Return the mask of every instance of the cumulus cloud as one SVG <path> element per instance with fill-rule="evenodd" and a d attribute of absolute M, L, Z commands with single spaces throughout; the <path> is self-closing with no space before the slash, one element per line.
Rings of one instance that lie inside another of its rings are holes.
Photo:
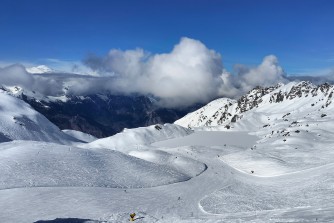
<path fill-rule="evenodd" d="M 273 55 L 269 55 L 264 58 L 262 62 L 258 67 L 251 69 L 244 68 L 242 69 L 238 68 L 238 72 L 237 74 L 240 79 L 243 88 L 249 89 L 257 85 L 266 86 L 272 85 L 278 82 L 284 82 L 285 80 L 285 74 L 282 68 L 279 66 L 277 57 Z"/>
<path fill-rule="evenodd" d="M 151 54 L 142 49 L 126 50 L 111 49 L 106 56 L 90 55 L 83 61 L 87 68 L 93 71 L 95 76 L 90 76 L 63 74 L 36 75 L 27 73 L 23 67 L 17 65 L 0 69 L 0 84 L 13 85 L 17 84 L 32 90 L 38 91 L 46 95 L 56 95 L 61 94 L 64 87 L 68 88 L 67 94 L 84 95 L 106 91 L 116 94 L 140 94 L 154 96 L 162 107 L 183 107 L 198 103 L 205 103 L 217 97 L 228 97 L 235 98 L 257 86 L 267 86 L 286 81 L 283 69 L 279 66 L 277 58 L 272 55 L 266 56 L 258 67 L 248 67 L 244 65 L 236 65 L 231 73 L 224 69 L 221 55 L 213 50 L 208 48 L 200 41 L 188 38 L 182 38 L 178 44 L 169 53 L 157 54 Z"/>
<path fill-rule="evenodd" d="M 237 97 L 259 85 L 264 86 L 272 85 L 278 82 L 285 82 L 285 75 L 283 69 L 279 66 L 277 58 L 272 55 L 265 57 L 260 65 L 254 68 L 250 68 L 244 65 L 236 65 L 233 75 L 225 70 L 222 63 L 221 55 L 213 50 L 208 49 L 204 44 L 199 41 L 183 37 L 170 53 L 150 55 L 141 49 L 123 51 L 119 50 L 111 50 L 108 55 L 104 57 L 90 56 L 85 60 L 85 64 L 103 76 L 114 76 L 115 78 L 111 84 L 112 88 L 117 90 L 122 93 L 135 93 L 152 94 L 158 98 L 162 106 L 168 107 L 179 106 L 185 106 L 200 102 L 206 102 L 214 98 L 222 96 L 233 97 Z"/>
<path fill-rule="evenodd" d="M 274 85 L 280 82 L 284 83 L 287 82 L 286 75 L 282 67 L 279 66 L 277 57 L 273 55 L 269 55 L 264 58 L 261 64 L 256 67 L 250 68 L 244 65 L 236 65 L 234 69 L 235 73 L 233 82 L 236 87 L 243 93 L 248 91 L 257 86 L 261 86 L 266 87 Z"/>
<path fill-rule="evenodd" d="M 220 77 L 223 69 L 221 56 L 216 52 L 207 48 L 204 44 L 199 41 L 187 38 L 182 38 L 179 44 L 176 45 L 170 53 L 151 55 L 140 49 L 123 51 L 119 50 L 111 50 L 107 56 L 103 58 L 93 56 L 86 59 L 85 63 L 93 69 L 100 72 L 105 76 L 113 76 L 115 77 L 112 83 L 112 88 L 116 89 L 122 93 L 136 93 L 151 94 L 158 98 L 161 104 L 166 107 L 173 106 L 186 106 L 198 102 L 205 102 L 217 96 L 219 86 L 222 82 Z"/>
<path fill-rule="evenodd" d="M 279 65 L 277 57 L 273 55 L 269 55 L 264 58 L 261 64 L 256 67 L 248 67 L 244 65 L 235 65 L 234 70 L 234 75 L 229 74 L 231 73 L 226 72 L 222 74 L 222 78 L 224 82 L 220 89 L 220 95 L 226 95 L 230 97 L 235 97 L 240 96 L 250 90 L 257 86 L 261 86 L 265 87 L 274 85 L 280 82 L 284 83 L 288 81 L 285 73 L 282 67 Z"/>

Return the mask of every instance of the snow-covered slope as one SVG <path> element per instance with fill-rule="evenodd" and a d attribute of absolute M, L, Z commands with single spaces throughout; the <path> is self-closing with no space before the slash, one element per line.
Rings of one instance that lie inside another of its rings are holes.
<path fill-rule="evenodd" d="M 308 82 L 291 83 L 273 88 L 264 94 L 261 88 L 255 89 L 233 104 L 227 107 L 233 108 L 230 117 L 235 116 L 235 119 L 231 118 L 227 119 L 223 126 L 217 126 L 216 116 L 207 117 L 205 123 L 200 119 L 197 118 L 196 112 L 191 114 L 176 122 L 185 126 L 190 126 L 194 127 L 201 126 L 205 129 L 231 131 L 250 131 L 260 138 L 257 145 L 245 151 L 222 156 L 221 160 L 233 167 L 247 173 L 253 172 L 254 175 L 263 176 L 274 176 L 316 167 L 334 162 L 334 154 L 332 147 L 334 141 L 332 137 L 334 133 L 334 119 L 333 86 L 326 84 L 316 86 Z M 221 106 L 207 107 L 202 108 L 203 114 L 213 114 L 217 107 L 222 108 L 227 104 L 223 102 Z M 186 118 L 191 121 L 186 122 Z M 228 126 L 230 130 L 225 129 Z"/>
<path fill-rule="evenodd" d="M 303 82 L 291 82 L 285 85 L 279 84 L 276 86 L 266 88 L 258 87 L 252 90 L 238 100 L 233 100 L 225 98 L 218 99 L 176 121 L 174 123 L 189 128 L 211 126 L 219 126 L 223 125 L 229 127 L 229 126 L 233 127 L 233 123 L 235 123 L 244 116 L 249 113 L 257 114 L 259 112 L 267 111 L 268 113 L 272 112 L 286 114 L 302 106 L 305 111 L 314 112 L 318 111 L 320 113 L 327 110 L 333 99 L 333 86 L 328 84 L 324 84 L 317 86 L 309 82 L 301 81 Z M 257 122 L 252 124 L 261 124 Z M 294 103 L 298 100 L 298 104 Z M 295 107 L 291 106 L 293 103 Z"/>
<path fill-rule="evenodd" d="M 17 140 L 28 140 L 41 141 L 61 143 L 68 143 L 71 141 L 80 141 L 75 139 L 72 137 L 67 135 L 43 116 L 34 110 L 27 104 L 23 101 L 7 94 L 5 91 L 0 90 L 0 142 L 6 141 Z"/>
<path fill-rule="evenodd" d="M 89 142 L 87 143 L 94 141 L 98 139 L 98 138 L 95 137 L 89 134 L 85 133 L 79 131 L 66 129 L 67 130 L 62 130 L 64 133 L 72 137 L 84 142 Z"/>
<path fill-rule="evenodd" d="M 162 151 L 157 148 L 151 146 L 152 143 L 168 139 L 172 139 L 186 136 L 194 132 L 193 131 L 174 124 L 167 124 L 163 125 L 155 125 L 132 129 L 126 129 L 122 132 L 110 137 L 99 139 L 87 144 L 78 145 L 79 147 L 91 149 L 107 149 L 116 150 L 130 155 L 159 165 L 163 165 L 175 170 L 189 177 L 194 177 L 200 174 L 207 168 L 205 164 L 190 158 L 180 155 L 175 155 L 166 151 Z"/>
<path fill-rule="evenodd" d="M 220 98 L 222 99 L 217 99 L 211 102 L 205 106 L 195 111 L 176 121 L 175 124 L 177 124 L 186 127 L 212 126 L 221 125 L 232 119 L 232 115 L 236 109 L 237 104 L 235 100 L 230 99 L 226 98 Z"/>
<path fill-rule="evenodd" d="M 180 137 L 188 135 L 194 131 L 172 124 L 165 124 L 163 125 L 153 125 L 151 126 L 132 129 L 126 129 L 122 132 L 110 137 L 99 139 L 88 144 L 82 145 L 82 147 L 89 148 L 106 148 L 123 152 L 127 153 L 133 150 L 137 150 L 144 146 L 150 145 L 150 144 L 155 142 L 172 138 Z"/>
<path fill-rule="evenodd" d="M 24 187 L 63 187 L 67 186 L 76 187 L 101 187 L 124 188 L 137 188 L 157 186 L 184 181 L 204 171 L 205 167 L 202 163 L 184 159 L 183 164 L 176 162 L 173 164 L 150 162 L 112 150 L 92 150 L 42 142 L 22 141 L 0 143 L 0 166 L 2 166 L 0 180 L 0 189 Z M 168 157 L 167 153 L 158 156 Z"/>
<path fill-rule="evenodd" d="M 333 188 L 334 178 L 334 165 L 330 164 L 305 171 L 272 178 L 238 176 L 238 180 L 204 197 L 200 202 L 201 209 L 205 212 L 221 216 L 225 218 L 224 222 L 239 222 L 235 219 L 244 219 L 240 222 L 323 222 L 333 222 L 334 215 L 332 201 L 334 198 Z"/>
<path fill-rule="evenodd" d="M 252 90 L 247 94 L 243 96 L 238 100 L 234 100 L 227 98 L 223 98 L 215 100 L 207 105 L 197 110 L 174 122 L 176 124 L 189 128 L 207 126 L 218 126 L 223 125 L 228 128 L 229 124 L 235 122 L 240 118 L 241 114 L 247 111 L 259 106 L 262 101 L 262 97 L 267 94 L 278 88 L 282 87 L 282 84 L 278 84 L 278 85 L 270 87 L 265 88 L 257 87 Z"/>

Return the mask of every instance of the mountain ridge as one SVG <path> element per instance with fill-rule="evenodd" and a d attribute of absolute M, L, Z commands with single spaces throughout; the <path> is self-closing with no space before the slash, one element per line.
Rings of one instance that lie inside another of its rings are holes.
<path fill-rule="evenodd" d="M 189 128 L 209 126 L 216 126 L 223 125 L 227 128 L 238 120 L 241 119 L 246 112 L 251 111 L 264 105 L 267 103 L 271 104 L 276 103 L 283 103 L 297 98 L 303 100 L 309 97 L 315 97 L 319 95 L 323 97 L 322 99 L 327 101 L 321 106 L 320 110 L 327 107 L 332 103 L 334 86 L 330 84 L 326 83 L 318 85 L 315 85 L 308 81 L 302 81 L 300 82 L 290 82 L 284 85 L 285 84 L 280 83 L 275 86 L 269 87 L 257 87 L 247 93 L 237 100 L 225 98 L 216 99 L 205 106 L 197 110 L 174 122 L 176 124 Z M 308 103 L 306 99 L 304 103 Z"/>

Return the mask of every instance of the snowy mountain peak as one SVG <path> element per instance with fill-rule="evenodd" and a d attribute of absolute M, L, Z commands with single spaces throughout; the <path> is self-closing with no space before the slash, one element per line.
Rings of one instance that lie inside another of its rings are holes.
<path fill-rule="evenodd" d="M 40 74 L 47 73 L 51 73 L 55 72 L 54 70 L 45 65 L 41 65 L 34 67 L 26 68 L 26 71 L 33 74 Z"/>

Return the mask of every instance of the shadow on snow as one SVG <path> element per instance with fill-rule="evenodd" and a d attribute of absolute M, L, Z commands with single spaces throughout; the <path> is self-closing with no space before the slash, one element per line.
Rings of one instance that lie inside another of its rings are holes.
<path fill-rule="evenodd" d="M 57 218 L 53 220 L 40 220 L 33 223 L 98 223 L 98 221 L 95 221 L 90 219 L 86 219 L 70 218 Z"/>

